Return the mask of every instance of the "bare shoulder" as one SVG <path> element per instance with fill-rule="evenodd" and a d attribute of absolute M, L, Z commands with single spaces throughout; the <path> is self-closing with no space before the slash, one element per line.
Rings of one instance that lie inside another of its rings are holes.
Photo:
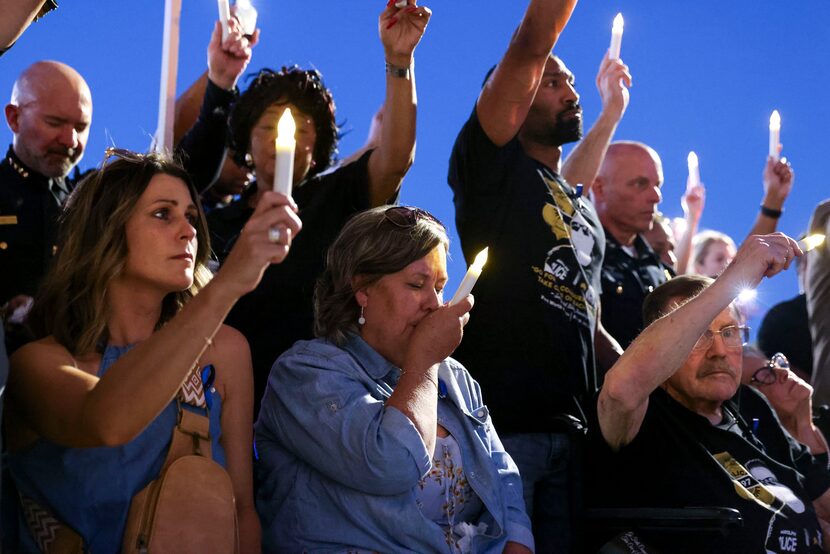
<path fill-rule="evenodd" d="M 48 367 L 64 365 L 74 365 L 73 358 L 67 349 L 50 336 L 39 340 L 28 343 L 17 350 L 10 358 L 10 365 L 13 370 L 17 368 L 29 368 Z"/>
<path fill-rule="evenodd" d="M 248 368 L 251 366 L 250 350 L 248 342 L 242 333 L 235 329 L 226 325 L 222 325 L 212 340 L 212 344 L 205 353 L 203 357 L 203 364 L 211 363 L 223 369 L 234 370 Z"/>

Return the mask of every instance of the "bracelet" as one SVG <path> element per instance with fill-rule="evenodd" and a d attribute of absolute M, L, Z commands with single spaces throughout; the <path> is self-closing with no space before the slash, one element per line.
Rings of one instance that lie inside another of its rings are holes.
<path fill-rule="evenodd" d="M 766 207 L 762 203 L 760 207 L 761 214 L 765 216 L 773 219 L 777 219 L 781 217 L 783 210 L 778 210 Z"/>
<path fill-rule="evenodd" d="M 429 373 L 424 373 L 423 376 L 431 383 L 435 386 L 437 391 L 439 387 L 437 380 L 433 380 L 429 375 Z M 400 377 L 404 377 L 402 376 L 407 373 L 407 371 L 402 369 L 400 373 Z"/>
<path fill-rule="evenodd" d="M 411 77 L 411 66 L 402 67 L 392 64 L 387 61 L 385 65 L 387 73 L 393 77 L 407 79 L 408 81 Z"/>

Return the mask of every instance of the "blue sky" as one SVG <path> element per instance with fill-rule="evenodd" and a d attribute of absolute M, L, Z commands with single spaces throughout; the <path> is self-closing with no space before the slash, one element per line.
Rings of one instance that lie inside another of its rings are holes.
<path fill-rule="evenodd" d="M 687 152 L 694 149 L 700 157 L 702 181 L 707 185 L 707 203 L 701 227 L 725 231 L 740 241 L 752 224 L 762 196 L 761 174 L 767 150 L 769 113 L 774 109 L 781 111 L 784 152 L 796 171 L 795 185 L 779 228 L 796 235 L 804 229 L 815 204 L 830 195 L 826 174 L 830 105 L 825 98 L 830 87 L 830 4 L 825 0 L 801 0 L 787 4 L 765 0 L 670 2 L 654 0 L 582 1 L 555 50 L 575 73 L 588 127 L 601 109 L 593 78 L 608 44 L 613 16 L 621 11 L 626 19 L 621 58 L 630 66 L 634 81 L 630 105 L 615 138 L 644 141 L 656 149 L 663 159 L 665 177 L 663 211 L 671 216 L 681 215 L 680 198 L 685 186 Z M 24 67 L 39 59 L 56 59 L 72 65 L 86 77 L 92 90 L 94 106 L 92 128 L 82 169 L 98 164 L 108 144 L 145 151 L 156 126 L 164 1 L 100 3 L 89 0 L 72 0 L 31 27 L 15 47 L 0 59 L 0 93 L 8 98 L 15 78 Z M 468 117 L 487 69 L 499 60 L 527 4 L 523 0 L 437 1 L 428 5 L 435 13 L 416 55 L 419 113 L 417 159 L 405 182 L 401 201 L 429 209 L 454 231 L 452 197 L 446 182 L 447 160 L 458 129 Z M 249 70 L 295 63 L 319 68 L 333 92 L 347 133 L 340 144 L 344 157 L 363 143 L 371 117 L 384 98 L 384 59 L 377 33 L 377 17 L 385 3 L 365 0 L 272 1 L 253 0 L 260 13 L 261 40 Z M 183 0 L 179 80 L 180 92 L 206 69 L 206 46 L 218 11 L 213 0 Z M 797 292 L 796 274 L 792 271 L 760 285 L 758 300 L 760 312 Z M 449 289 L 455 289 L 465 269 L 457 238 L 453 237 Z M 10 142 L 11 132 L 5 127 L 3 138 Z"/>

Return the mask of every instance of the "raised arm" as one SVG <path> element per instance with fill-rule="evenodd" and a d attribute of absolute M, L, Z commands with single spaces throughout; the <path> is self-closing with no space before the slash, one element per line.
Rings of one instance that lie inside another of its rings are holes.
<path fill-rule="evenodd" d="M 772 233 L 776 231 L 778 220 L 783 210 L 783 205 L 791 191 L 794 179 L 794 174 L 790 164 L 784 157 L 779 160 L 768 157 L 763 172 L 763 182 L 764 194 L 761 204 L 761 209 L 757 216 L 749 235 Z"/>
<path fill-rule="evenodd" d="M 686 223 L 685 229 L 678 241 L 676 250 L 678 262 L 677 273 L 679 275 L 690 273 L 693 266 L 693 249 L 692 245 L 694 237 L 697 233 L 702 215 L 705 205 L 706 190 L 703 184 L 689 185 L 688 182 L 686 192 L 681 200 L 681 205 L 684 212 L 684 216 Z"/>
<path fill-rule="evenodd" d="M 531 0 L 522 21 L 511 39 L 507 51 L 481 92 L 477 104 L 477 114 L 483 130 L 494 144 L 501 146 L 513 139 L 525 120 L 542 78 L 546 63 L 553 47 L 568 21 L 577 0 Z"/>
<path fill-rule="evenodd" d="M 629 100 L 629 88 L 632 82 L 628 67 L 619 60 L 610 60 L 606 51 L 597 75 L 596 83 L 602 102 L 603 107 L 599 117 L 591 129 L 573 149 L 562 165 L 561 174 L 571 184 L 583 184 L 585 195 L 589 192 L 616 129 L 627 107 Z"/>
<path fill-rule="evenodd" d="M 173 398 L 184 380 L 205 352 L 228 312 L 239 297 L 255 288 L 268 264 L 281 262 L 287 255 L 291 239 L 300 229 L 300 222 L 295 213 L 296 207 L 284 196 L 269 191 L 264 195 L 222 268 L 209 284 L 198 294 L 168 323 L 115 362 L 101 379 L 80 369 L 65 348 L 53 341 L 40 341 L 21 348 L 12 359 L 9 389 L 28 426 L 37 434 L 59 444 L 71 447 L 116 446 L 131 441 L 156 417 Z M 273 227 L 281 228 L 281 240 L 277 243 L 270 242 L 268 230 Z"/>
<path fill-rule="evenodd" d="M 181 137 L 176 148 L 182 155 L 185 168 L 192 177 L 197 188 L 201 192 L 208 188 L 218 175 L 225 157 L 227 140 L 227 120 L 231 106 L 236 97 L 236 83 L 250 62 L 253 48 L 258 41 L 259 31 L 255 32 L 249 41 L 235 19 L 229 20 L 230 34 L 223 43 L 221 24 L 216 21 L 208 48 L 208 69 L 206 77 L 202 76 L 177 100 L 174 134 Z"/>
<path fill-rule="evenodd" d="M 22 35 L 25 30 L 42 10 L 47 2 L 44 0 L 0 0 L 0 12 L 4 13 L 0 20 L 0 51 L 7 49 Z"/>
<path fill-rule="evenodd" d="M 386 96 L 383 108 L 383 124 L 380 129 L 380 140 L 370 156 L 368 164 L 370 201 L 372 206 L 383 205 L 396 194 L 406 173 L 414 160 L 415 151 L 417 102 L 414 69 L 414 52 L 424 33 L 432 12 L 424 6 L 416 6 L 414 0 L 408 0 L 408 6 L 398 9 L 392 2 L 379 17 L 379 33 L 384 49 L 386 65 Z"/>
<path fill-rule="evenodd" d="M 697 341 L 717 315 L 731 303 L 744 288 L 757 286 L 763 277 L 770 277 L 789 267 L 795 255 L 803 254 L 793 239 L 780 234 L 750 237 L 740 248 L 735 258 L 720 277 L 700 294 L 676 310 L 654 322 L 640 334 L 606 375 L 604 385 L 600 392 L 597 406 L 600 429 L 605 440 L 611 448 L 616 450 L 631 442 L 637 435 L 646 413 L 649 395 L 672 375 L 683 363 Z"/>

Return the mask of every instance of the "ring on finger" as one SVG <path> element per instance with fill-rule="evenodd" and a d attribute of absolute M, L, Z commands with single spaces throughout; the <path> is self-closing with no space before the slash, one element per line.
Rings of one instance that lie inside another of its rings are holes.
<path fill-rule="evenodd" d="M 278 228 L 270 228 L 268 231 L 268 240 L 272 243 L 279 243 L 282 237 L 282 231 Z"/>

